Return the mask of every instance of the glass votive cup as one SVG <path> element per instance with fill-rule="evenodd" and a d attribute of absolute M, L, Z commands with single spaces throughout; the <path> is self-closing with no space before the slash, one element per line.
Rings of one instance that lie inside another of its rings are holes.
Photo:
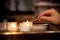
<path fill-rule="evenodd" d="M 17 22 L 7 22 L 7 28 L 8 32 L 16 32 L 18 30 L 17 26 Z"/>
<path fill-rule="evenodd" d="M 42 32 L 47 30 L 48 24 L 36 24 L 34 25 L 33 26 L 32 31 L 35 32 Z"/>
<path fill-rule="evenodd" d="M 20 22 L 20 27 L 19 28 L 21 32 L 30 32 L 33 25 L 33 23 L 31 22 L 26 23 L 28 22 L 22 22 L 21 24 Z"/>

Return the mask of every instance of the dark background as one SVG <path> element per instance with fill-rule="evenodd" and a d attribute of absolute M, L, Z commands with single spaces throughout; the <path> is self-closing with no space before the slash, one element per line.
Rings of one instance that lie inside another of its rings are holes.
<path fill-rule="evenodd" d="M 13 12 L 8 9 L 7 9 L 4 7 L 5 1 L 8 1 L 9 3 L 10 0 L 0 0 L 0 15 L 10 14 L 14 13 L 13 14 L 17 13 L 18 14 L 20 12 L 24 13 L 26 12 L 18 11 L 17 10 Z M 60 3 L 60 0 L 52 0 L 53 3 Z M 26 11 L 27 14 L 29 12 L 34 13 L 32 11 Z M 51 0 L 47 0 L 49 1 Z"/>
<path fill-rule="evenodd" d="M 11 20 L 13 20 L 13 21 L 16 20 L 16 21 L 20 21 L 21 20 L 20 18 L 22 13 L 22 17 L 24 17 L 24 15 L 26 15 L 27 14 L 27 17 L 29 14 L 30 16 L 33 15 L 34 16 L 34 12 L 31 10 L 30 11 L 18 11 L 17 9 L 16 11 L 10 11 L 10 10 L 5 8 L 5 1 L 7 1 L 8 3 L 11 3 L 9 2 L 10 0 L 0 0 L 0 20 L 3 20 L 3 19 L 9 19 L 9 20 L 11 19 Z M 60 1 L 59 0 L 52 0 L 52 3 L 60 3 Z M 47 2 L 50 2 L 50 0 L 47 0 Z M 11 16 L 11 18 L 8 17 Z M 32 14 L 30 15 L 30 14 Z M 14 17 L 14 16 L 16 16 Z M 29 17 L 27 19 L 28 19 Z M 58 8 L 59 8 L 59 7 Z M 31 17 L 30 18 L 31 18 Z M 19 19 L 18 18 L 19 18 Z M 23 18 L 22 18 L 23 19 Z M 32 19 L 33 19 L 33 18 Z"/>

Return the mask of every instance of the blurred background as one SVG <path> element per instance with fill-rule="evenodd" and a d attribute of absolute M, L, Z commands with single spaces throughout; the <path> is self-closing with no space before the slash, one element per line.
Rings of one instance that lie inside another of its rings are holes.
<path fill-rule="evenodd" d="M 60 1 L 58 0 L 0 0 L 0 18 L 1 20 L 0 21 L 3 20 L 15 21 L 20 22 L 28 20 L 31 20 L 36 19 L 39 14 L 40 13 L 46 10 L 51 8 L 55 8 L 56 10 L 60 12 Z"/>

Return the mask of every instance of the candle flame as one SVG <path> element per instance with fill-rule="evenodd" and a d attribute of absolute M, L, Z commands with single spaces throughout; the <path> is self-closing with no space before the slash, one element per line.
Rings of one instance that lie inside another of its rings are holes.
<path fill-rule="evenodd" d="M 29 22 L 27 19 L 27 24 Z"/>
<path fill-rule="evenodd" d="M 10 25 L 12 28 L 15 28 L 16 26 L 17 25 L 14 24 Z"/>

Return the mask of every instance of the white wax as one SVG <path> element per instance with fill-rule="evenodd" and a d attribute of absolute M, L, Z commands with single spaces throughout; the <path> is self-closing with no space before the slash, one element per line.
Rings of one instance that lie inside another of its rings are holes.
<path fill-rule="evenodd" d="M 34 31 L 35 30 L 39 29 L 42 30 L 46 30 L 47 29 L 47 25 L 49 24 L 37 24 L 33 26 Z"/>
<path fill-rule="evenodd" d="M 22 22 L 24 23 L 20 23 L 20 31 L 31 31 L 32 23 L 33 22 Z"/>
<path fill-rule="evenodd" d="M 31 30 L 30 27 L 22 26 L 20 27 L 20 31 L 30 31 Z"/>

